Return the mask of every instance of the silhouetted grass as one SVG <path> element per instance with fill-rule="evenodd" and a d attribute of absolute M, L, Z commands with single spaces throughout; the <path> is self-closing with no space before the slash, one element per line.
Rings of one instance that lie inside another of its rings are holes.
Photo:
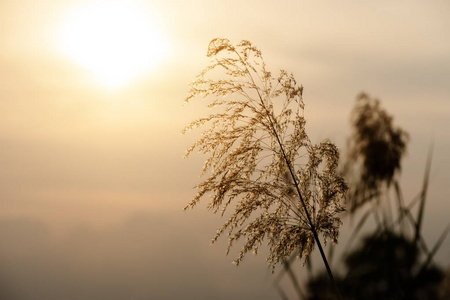
<path fill-rule="evenodd" d="M 349 196 L 350 218 L 358 219 L 349 238 L 343 248 L 341 259 L 345 261 L 345 266 L 335 279 L 345 299 L 439 299 L 439 284 L 443 277 L 443 273 L 433 262 L 433 258 L 450 230 L 450 223 L 444 230 L 432 248 L 428 247 L 421 232 L 429 182 L 429 177 L 432 160 L 432 146 L 429 152 L 426 163 L 422 188 L 416 197 L 406 204 L 398 180 L 401 156 L 406 150 L 405 140 L 401 141 L 398 136 L 408 137 L 402 129 L 391 129 L 393 119 L 380 106 L 380 102 L 376 101 L 374 105 L 370 105 L 371 99 L 364 94 L 358 98 L 356 111 L 366 117 L 356 117 L 359 121 L 353 123 L 357 138 L 366 135 L 360 142 L 354 135 L 351 139 L 354 148 L 359 149 L 351 151 L 353 154 L 347 162 L 345 171 L 352 191 Z M 333 289 L 325 278 L 326 274 L 322 273 L 317 276 L 309 276 L 307 285 L 308 296 L 299 295 L 299 299 L 335 299 Z M 377 153 L 376 149 L 383 149 L 382 153 L 396 159 L 378 160 L 379 165 L 374 168 L 372 163 L 366 163 L 366 159 L 372 160 L 371 153 Z M 374 219 L 376 225 L 371 234 L 361 240 L 358 234 L 363 231 L 370 217 Z M 393 139 L 400 144 L 391 148 L 394 154 L 385 153 Z M 382 201 L 388 202 L 385 206 L 390 206 L 394 202 L 395 211 L 390 211 L 382 207 Z M 280 281 L 286 269 L 281 271 L 276 280 Z M 374 120 L 375 115 L 382 115 L 381 120 Z M 395 131 L 398 138 L 388 137 Z M 445 299 L 446 291 L 441 292 L 441 299 Z M 361 110 L 361 99 L 366 102 Z M 388 196 L 393 188 L 393 199 Z M 354 249 L 352 245 L 358 242 L 358 248 Z M 290 260 L 285 263 L 292 265 L 294 260 Z M 378 133 L 375 135 L 367 135 L 367 132 Z M 370 140 L 371 136 L 378 141 L 374 142 Z M 382 161 L 387 164 L 384 171 Z M 289 277 L 295 286 L 293 277 Z M 378 175 L 370 175 L 370 171 Z M 339 246 L 333 246 L 331 250 Z M 383 136 L 384 140 L 378 137 Z"/>
<path fill-rule="evenodd" d="M 214 237 L 213 243 L 223 234 L 229 235 L 227 254 L 236 241 L 244 239 L 243 247 L 235 263 L 239 264 L 248 252 L 256 253 L 265 241 L 269 249 L 268 262 L 274 270 L 276 264 L 282 264 L 283 268 L 275 279 L 275 285 L 282 299 L 288 299 L 287 295 L 280 287 L 279 283 L 284 274 L 289 278 L 299 299 L 340 299 L 340 290 L 345 299 L 436 299 L 437 285 L 444 275 L 433 263 L 433 258 L 449 231 L 448 226 L 431 249 L 426 245 L 421 232 L 431 169 L 432 151 L 428 155 L 422 189 L 417 198 L 406 204 L 398 180 L 409 136 L 403 129 L 394 126 L 392 117 L 381 105 L 380 101 L 363 93 L 359 95 L 351 115 L 352 133 L 348 141 L 348 154 L 342 173 L 338 171 L 339 152 L 336 146 L 328 141 L 312 145 L 305 130 L 304 105 L 302 95 L 303 87 L 297 84 L 293 75 L 282 70 L 276 78 L 267 70 L 260 51 L 248 41 L 243 41 L 235 46 L 228 40 L 219 38 L 211 41 L 206 55 L 212 60 L 191 85 L 186 102 L 201 97 L 214 112 L 191 123 L 183 132 L 200 127 L 205 128 L 200 139 L 187 151 L 186 157 L 196 149 L 207 156 L 202 175 L 206 177 L 197 187 L 198 193 L 186 208 L 193 208 L 203 198 L 210 196 L 208 208 L 223 215 L 232 203 L 236 203 L 230 216 Z M 342 261 L 346 262 L 337 277 L 332 273 L 329 261 L 334 255 L 336 246 L 331 245 L 326 257 L 319 234 L 327 241 L 337 242 L 343 208 L 342 204 L 349 181 L 350 191 L 347 199 L 348 217 L 358 221 L 343 249 Z M 293 269 L 295 258 L 299 256 L 304 259 L 309 276 L 308 293 L 301 286 Z M 317 245 L 328 275 L 311 276 L 312 262 L 309 255 Z M 371 217 L 376 223 L 372 233 L 361 240 L 359 236 Z M 418 204 L 417 213 L 412 213 Z M 351 246 L 359 242 L 356 249 Z"/>

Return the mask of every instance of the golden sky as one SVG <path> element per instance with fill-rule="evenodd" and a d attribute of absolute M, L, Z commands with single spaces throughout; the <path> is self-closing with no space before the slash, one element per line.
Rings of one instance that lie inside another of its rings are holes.
<path fill-rule="evenodd" d="M 419 192 L 429 145 L 435 143 L 428 205 L 425 218 L 425 232 L 432 245 L 448 221 L 450 206 L 448 199 L 450 134 L 450 5 L 448 1 L 212 1 L 198 0 L 138 1 L 0 0 L 0 241 L 0 266 L 0 289 L 19 299 L 34 299 L 31 295 L 42 295 L 42 299 L 103 299 L 175 299 L 181 295 L 186 299 L 272 299 L 277 296 L 265 267 L 264 256 L 250 259 L 237 269 L 230 264 L 234 257 L 226 257 L 224 244 L 209 247 L 209 241 L 221 220 L 199 208 L 195 212 L 183 213 L 182 208 L 196 192 L 191 188 L 198 182 L 203 158 L 198 156 L 183 161 L 183 154 L 197 134 L 181 135 L 182 127 L 207 112 L 200 104 L 182 106 L 190 83 L 207 62 L 206 49 L 211 38 L 226 37 L 236 43 L 243 39 L 249 40 L 261 49 L 268 67 L 275 72 L 281 68 L 292 72 L 305 89 L 304 96 L 308 132 L 315 142 L 328 137 L 344 149 L 349 130 L 348 119 L 356 95 L 362 91 L 380 99 L 397 124 L 410 133 L 411 138 L 402 173 L 405 197 L 410 200 Z M 447 238 L 437 258 L 443 263 L 450 264 L 450 242 Z"/>

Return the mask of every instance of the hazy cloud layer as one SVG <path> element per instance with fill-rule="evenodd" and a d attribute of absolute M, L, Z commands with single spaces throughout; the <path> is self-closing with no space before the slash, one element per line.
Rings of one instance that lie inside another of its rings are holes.
<path fill-rule="evenodd" d="M 224 249 L 219 247 L 209 247 L 204 230 L 205 225 L 180 215 L 149 213 L 138 213 L 121 223 L 103 230 L 97 230 L 87 226 L 72 229 L 68 234 L 58 238 L 40 221 L 26 218 L 9 218 L 0 220 L 0 261 L 2 265 L 0 273 L 1 291 L 0 295 L 2 299 L 179 299 L 214 299 L 247 298 L 272 299 L 276 296 L 271 286 L 270 277 L 263 275 L 268 272 L 263 262 L 247 261 L 248 265 L 238 269 L 230 264 L 231 258 L 222 259 Z M 181 223 L 180 218 L 186 222 Z"/>

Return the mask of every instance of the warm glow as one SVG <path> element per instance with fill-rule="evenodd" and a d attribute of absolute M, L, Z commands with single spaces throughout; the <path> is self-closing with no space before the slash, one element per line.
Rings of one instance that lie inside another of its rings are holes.
<path fill-rule="evenodd" d="M 112 88 L 121 87 L 129 83 L 140 75 L 154 68 L 167 55 L 167 43 L 160 29 L 153 21 L 151 15 L 145 13 L 142 8 L 132 5 L 128 2 L 124 3 L 114 2 L 88 2 L 90 3 L 75 10 L 67 20 L 66 26 L 62 27 L 62 38 L 61 43 L 64 51 L 74 60 L 91 71 L 97 80 L 106 86 Z"/>

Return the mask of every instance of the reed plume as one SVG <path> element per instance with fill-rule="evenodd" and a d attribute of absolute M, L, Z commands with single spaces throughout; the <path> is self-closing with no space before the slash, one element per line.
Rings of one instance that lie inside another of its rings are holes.
<path fill-rule="evenodd" d="M 325 241 L 337 242 L 341 221 L 339 215 L 344 209 L 342 205 L 347 189 L 345 181 L 337 172 L 339 152 L 336 146 L 328 140 L 317 144 L 312 144 L 305 130 L 304 104 L 302 96 L 303 87 L 297 83 L 293 75 L 283 70 L 275 78 L 267 69 L 260 50 L 246 40 L 234 46 L 228 39 L 216 38 L 210 42 L 207 54 L 211 62 L 190 85 L 190 91 L 185 101 L 189 102 L 194 98 L 202 98 L 213 111 L 211 115 L 198 119 L 185 128 L 183 132 L 199 127 L 204 127 L 201 137 L 186 152 L 187 157 L 195 150 L 207 155 L 202 174 L 205 178 L 197 187 L 198 193 L 185 209 L 193 208 L 203 198 L 210 195 L 208 208 L 215 213 L 219 212 L 223 215 L 230 209 L 227 219 L 214 238 L 213 243 L 224 233 L 229 237 L 227 254 L 235 242 L 243 239 L 243 247 L 234 263 L 239 264 L 248 252 L 256 253 L 266 240 L 269 248 L 268 264 L 273 267 L 289 258 L 292 253 L 299 253 L 299 257 L 306 258 L 317 243 L 329 271 L 319 238 L 320 233 Z"/>

